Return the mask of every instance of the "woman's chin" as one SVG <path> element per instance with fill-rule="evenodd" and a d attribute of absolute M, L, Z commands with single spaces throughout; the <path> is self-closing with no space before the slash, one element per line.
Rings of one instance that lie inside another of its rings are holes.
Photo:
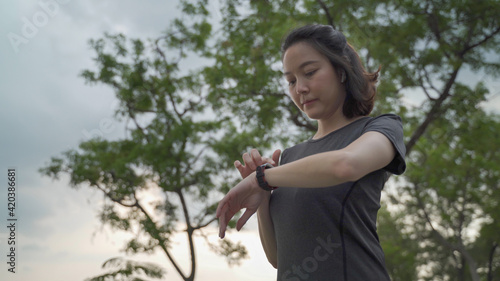
<path fill-rule="evenodd" d="M 316 112 L 306 112 L 308 111 L 304 112 L 309 119 L 314 120 L 316 121 L 320 119 L 319 115 L 317 114 L 314 113 Z"/>

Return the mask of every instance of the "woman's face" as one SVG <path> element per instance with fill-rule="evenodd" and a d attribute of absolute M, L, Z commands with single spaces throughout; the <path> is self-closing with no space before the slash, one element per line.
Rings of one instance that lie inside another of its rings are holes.
<path fill-rule="evenodd" d="M 342 111 L 342 107 L 346 96 L 345 92 L 345 88 L 340 81 L 340 77 L 336 70 L 325 56 L 320 53 L 307 43 L 299 42 L 289 47 L 284 54 L 283 59 L 284 75 L 289 85 L 289 92 L 291 97 L 298 108 L 307 114 L 309 118 L 319 120 L 325 120 L 339 116 L 343 116 Z"/>

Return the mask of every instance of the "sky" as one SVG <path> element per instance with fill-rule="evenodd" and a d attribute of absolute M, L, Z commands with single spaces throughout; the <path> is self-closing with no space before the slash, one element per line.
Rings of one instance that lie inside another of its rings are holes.
<path fill-rule="evenodd" d="M 96 217 L 98 204 L 103 198 L 101 194 L 84 187 L 76 190 L 69 187 L 67 177 L 56 180 L 41 176 L 38 170 L 53 157 L 96 135 L 101 135 L 107 139 L 125 138 L 124 124 L 112 119 L 116 101 L 110 87 L 86 85 L 79 74 L 83 69 L 93 69 L 92 52 L 86 43 L 90 38 L 101 38 L 104 32 L 113 33 L 121 32 L 130 37 L 146 39 L 158 37 L 177 14 L 177 1 L 159 0 L 138 1 L 78 0 L 2 0 L 0 7 L 0 149 L 0 254 L 0 280 L 17 281 L 55 281 L 82 280 L 102 273 L 101 264 L 111 257 L 124 256 L 120 249 L 125 238 L 129 237 L 127 233 L 114 232 L 102 226 Z M 275 280 L 276 272 L 267 262 L 258 238 L 255 216 L 240 233 L 233 232 L 228 235 L 235 241 L 242 241 L 247 247 L 250 257 L 239 266 L 229 267 L 224 259 L 211 252 L 201 238 L 196 238 L 198 268 L 196 280 Z M 15 169 L 17 181 L 16 214 L 16 273 L 8 272 L 8 238 L 10 234 L 7 209 L 7 169 Z M 483 106 L 489 110 L 500 111 L 499 82 L 485 76 L 469 76 L 470 81 L 485 80 L 495 96 Z M 167 268 L 167 280 L 181 280 L 162 254 L 136 256 L 135 259 L 154 262 Z M 174 254 L 185 268 L 189 265 L 186 242 L 183 236 L 175 236 Z M 195 67 L 199 60 L 192 58 L 185 67 Z M 211 239 L 216 239 L 216 228 L 208 228 Z M 409 102 L 419 103 L 418 97 L 404 97 Z M 208 9 L 215 11 L 217 7 L 213 6 Z"/>
<path fill-rule="evenodd" d="M 125 138 L 124 125 L 112 118 L 117 103 L 110 87 L 86 85 L 79 74 L 83 69 L 94 69 L 93 54 L 87 43 L 89 39 L 102 37 L 105 32 L 114 33 L 121 32 L 130 37 L 146 39 L 158 37 L 177 14 L 177 1 L 153 0 L 144 1 L 68 0 L 2 0 L 0 7 L 0 165 L 2 182 L 0 193 L 0 281 L 57 281 L 82 280 L 104 273 L 100 266 L 109 258 L 126 256 L 120 250 L 129 234 L 112 231 L 101 225 L 96 216 L 98 203 L 103 199 L 101 194 L 82 186 L 77 190 L 69 187 L 67 176 L 55 181 L 42 175 L 37 171 L 53 157 L 98 134 L 108 139 Z M 255 218 L 252 218 L 247 227 L 239 233 L 234 232 L 227 235 L 234 241 L 242 241 L 247 247 L 250 257 L 239 266 L 229 267 L 223 258 L 211 252 L 200 237 L 195 239 L 198 265 L 196 280 L 275 280 L 276 271 L 267 261 L 258 238 Z M 16 169 L 16 273 L 8 272 L 9 237 L 7 203 L 7 173 L 10 168 Z M 133 259 L 154 262 L 166 268 L 168 280 L 181 280 L 163 255 L 159 253 L 151 256 L 141 255 Z M 175 236 L 174 254 L 186 271 L 189 264 L 185 236 Z M 211 239 L 217 239 L 217 230 L 213 227 L 207 230 Z M 190 61 L 195 67 L 196 57 Z"/>

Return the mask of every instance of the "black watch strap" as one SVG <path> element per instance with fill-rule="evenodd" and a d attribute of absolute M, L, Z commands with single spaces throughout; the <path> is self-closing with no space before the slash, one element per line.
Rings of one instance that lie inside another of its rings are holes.
<path fill-rule="evenodd" d="M 267 191 L 271 191 L 276 189 L 277 187 L 270 186 L 266 180 L 265 177 L 265 170 L 266 168 L 269 169 L 273 167 L 273 166 L 267 163 L 257 167 L 256 171 L 256 175 L 259 186 L 263 189 Z"/>

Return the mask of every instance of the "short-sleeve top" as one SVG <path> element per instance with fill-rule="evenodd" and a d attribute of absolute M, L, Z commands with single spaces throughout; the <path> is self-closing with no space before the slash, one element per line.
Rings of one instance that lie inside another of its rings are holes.
<path fill-rule="evenodd" d="M 386 114 L 376 117 L 363 117 L 319 139 L 310 139 L 283 151 L 281 165 L 315 154 L 344 148 L 366 132 L 375 131 L 385 135 L 394 146 L 396 154 L 391 163 L 382 169 L 373 172 L 356 181 L 322 188 L 298 188 L 282 187 L 273 191 L 270 202 L 270 210 L 275 232 L 277 244 L 278 280 L 361 281 L 390 280 L 385 265 L 384 255 L 376 231 L 376 219 L 380 204 L 381 192 L 390 173 L 399 175 L 405 171 L 406 166 L 404 158 L 406 150 L 403 139 L 403 131 L 401 118 L 393 114 Z"/>

